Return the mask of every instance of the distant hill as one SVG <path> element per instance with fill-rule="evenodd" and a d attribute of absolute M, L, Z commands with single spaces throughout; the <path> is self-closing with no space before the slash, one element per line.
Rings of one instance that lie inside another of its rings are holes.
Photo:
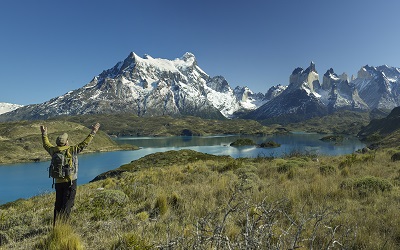
<path fill-rule="evenodd" d="M 379 145 L 387 147 L 390 146 L 400 146 L 400 107 L 395 107 L 390 113 L 387 117 L 380 119 L 374 119 L 357 134 L 362 139 L 366 141 L 374 142 L 375 145 Z"/>
<path fill-rule="evenodd" d="M 315 117 L 311 119 L 304 121 L 296 123 L 291 123 L 284 126 L 291 131 L 297 131 L 312 132 L 324 134 L 340 134 L 357 135 L 361 128 L 369 124 L 371 117 L 377 117 L 381 118 L 385 116 L 381 113 L 375 112 L 361 112 L 342 110 L 329 115 L 321 117 Z"/>
<path fill-rule="evenodd" d="M 130 114 L 97 114 L 95 115 L 65 116 L 54 118 L 59 121 L 64 120 L 66 121 L 77 122 L 86 126 L 99 122 L 102 124 L 102 131 L 114 136 L 179 136 L 183 135 L 190 136 L 213 135 L 224 134 L 248 134 L 252 135 L 261 134 L 271 134 L 284 132 L 280 126 L 264 126 L 258 122 L 253 120 L 229 119 L 218 120 L 212 119 L 204 119 L 192 116 L 187 116 L 178 118 L 170 116 L 148 117 L 141 117 Z"/>

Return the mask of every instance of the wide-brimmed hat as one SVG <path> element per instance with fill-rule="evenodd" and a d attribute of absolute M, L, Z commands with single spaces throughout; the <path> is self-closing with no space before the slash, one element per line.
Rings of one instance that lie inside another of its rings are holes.
<path fill-rule="evenodd" d="M 57 137 L 56 142 L 56 143 L 58 146 L 62 146 L 66 145 L 68 138 L 68 134 L 66 133 L 63 134 Z"/>

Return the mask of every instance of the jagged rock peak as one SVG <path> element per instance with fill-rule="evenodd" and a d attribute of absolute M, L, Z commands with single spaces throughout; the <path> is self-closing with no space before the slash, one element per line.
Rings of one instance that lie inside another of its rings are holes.
<path fill-rule="evenodd" d="M 289 89 L 294 89 L 303 88 L 303 87 L 307 88 L 312 92 L 320 87 L 319 79 L 319 75 L 315 69 L 315 65 L 312 61 L 310 65 L 306 70 L 301 69 L 300 67 L 295 69 L 289 79 L 290 84 L 289 85 Z"/>
<path fill-rule="evenodd" d="M 270 88 L 265 95 L 265 97 L 267 100 L 271 100 L 281 94 L 288 86 L 283 86 L 279 84 L 271 87 Z"/>
<path fill-rule="evenodd" d="M 230 87 L 228 83 L 224 77 L 222 76 L 216 76 L 211 78 L 207 81 L 206 85 L 212 89 L 219 92 L 225 92 L 230 90 Z"/>
<path fill-rule="evenodd" d="M 303 68 L 299 67 L 295 69 L 292 73 L 292 75 L 297 75 L 305 73 L 307 74 L 313 72 L 318 74 L 318 72 L 316 70 L 315 64 L 312 60 L 310 64 L 310 65 L 305 71 Z"/>
<path fill-rule="evenodd" d="M 293 70 L 292 75 L 302 74 L 301 73 L 303 72 L 303 68 L 299 67 L 297 67 L 297 68 Z"/>
<path fill-rule="evenodd" d="M 338 77 L 337 76 L 334 71 L 333 68 L 331 68 L 328 70 L 327 71 L 324 75 L 324 76 L 329 77 L 334 76 Z"/>
<path fill-rule="evenodd" d="M 312 60 L 309 67 L 309 71 L 312 72 L 318 73 L 317 72 L 315 66 L 315 64 Z"/>
<path fill-rule="evenodd" d="M 374 76 L 376 72 L 376 68 L 374 67 L 368 66 L 370 65 L 366 65 L 362 67 L 361 68 L 358 72 L 357 77 L 357 78 L 364 79 L 372 79 Z"/>
<path fill-rule="evenodd" d="M 347 73 L 343 72 L 342 74 L 338 76 L 341 80 L 345 81 L 349 81 L 349 77 L 348 77 Z"/>
<path fill-rule="evenodd" d="M 181 58 L 181 60 L 182 60 L 188 63 L 192 63 L 193 65 L 197 65 L 197 61 L 195 55 L 190 52 L 186 52 Z"/>
<path fill-rule="evenodd" d="M 183 60 L 187 60 L 193 58 L 195 58 L 195 55 L 194 54 L 190 52 L 186 52 L 182 57 Z"/>
<path fill-rule="evenodd" d="M 358 72 L 357 78 L 367 79 L 371 79 L 378 76 L 380 77 L 384 77 L 393 80 L 391 81 L 396 81 L 399 79 L 400 69 L 398 68 L 385 65 L 380 66 L 376 67 L 365 65 Z"/>
<path fill-rule="evenodd" d="M 131 52 L 128 57 L 124 60 L 120 68 L 120 71 L 122 71 L 130 67 L 135 65 L 136 61 L 136 59 L 138 56 L 133 52 Z"/>

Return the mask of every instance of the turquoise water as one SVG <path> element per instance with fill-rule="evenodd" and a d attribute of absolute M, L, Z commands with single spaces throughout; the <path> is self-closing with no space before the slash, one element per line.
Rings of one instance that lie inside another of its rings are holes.
<path fill-rule="evenodd" d="M 336 155 L 349 154 L 365 146 L 356 138 L 351 137 L 347 138 L 341 143 L 329 143 L 318 140 L 323 136 L 316 134 L 295 133 L 287 135 L 278 135 L 261 137 L 249 136 L 225 136 L 181 137 L 129 137 L 115 139 L 118 143 L 131 144 L 141 147 L 141 150 L 131 151 L 122 151 L 102 153 L 86 154 L 79 155 L 79 171 L 78 184 L 88 183 L 98 175 L 109 170 L 117 168 L 122 165 L 152 153 L 171 150 L 190 149 L 205 153 L 217 155 L 229 155 L 235 158 L 244 157 L 279 157 L 294 151 L 300 151 L 314 154 L 325 155 Z M 26 198 L 55 191 L 51 189 L 52 183 L 52 179 L 48 177 L 48 170 L 49 162 L 41 162 L 37 163 L 26 163 L 20 164 L 0 165 L 0 175 L 2 178 L 0 185 L 0 205 L 20 198 Z M 271 140 L 281 144 L 281 147 L 266 149 L 253 146 L 237 147 L 232 147 L 228 145 L 239 138 L 249 138 L 254 140 L 258 144 Z"/>

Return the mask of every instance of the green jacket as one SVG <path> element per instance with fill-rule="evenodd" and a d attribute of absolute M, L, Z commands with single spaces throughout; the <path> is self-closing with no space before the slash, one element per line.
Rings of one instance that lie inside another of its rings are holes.
<path fill-rule="evenodd" d="M 45 134 L 42 135 L 42 140 L 44 149 L 52 156 L 53 154 L 58 152 L 61 151 L 67 150 L 67 151 L 66 155 L 69 162 L 69 165 L 72 166 L 72 172 L 73 174 L 69 177 L 71 178 L 55 178 L 55 183 L 61 183 L 70 181 L 75 180 L 77 179 L 78 169 L 78 159 L 77 155 L 85 148 L 87 147 L 94 137 L 94 134 L 90 133 L 86 138 L 85 140 L 78 144 L 74 146 L 66 145 L 68 146 L 55 146 L 51 144 L 49 140 L 47 135 Z"/>

